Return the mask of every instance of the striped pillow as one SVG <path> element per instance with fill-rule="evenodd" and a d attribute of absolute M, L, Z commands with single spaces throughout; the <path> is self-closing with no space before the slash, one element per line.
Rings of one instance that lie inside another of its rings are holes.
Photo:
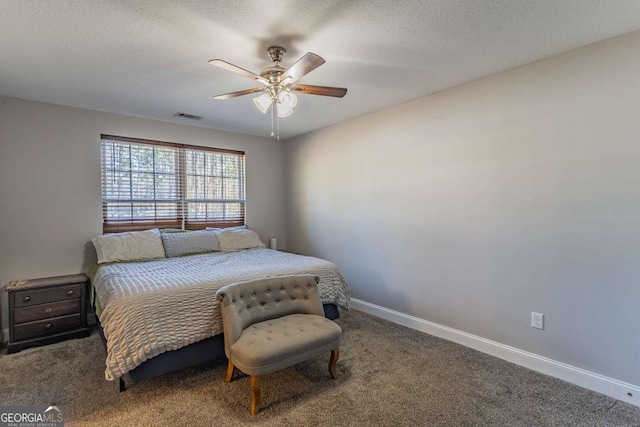
<path fill-rule="evenodd" d="M 215 231 L 205 230 L 197 230 L 195 231 L 188 231 L 176 233 L 162 233 L 161 236 L 165 251 L 167 257 L 176 257 L 186 255 L 201 253 L 220 251 Z"/>

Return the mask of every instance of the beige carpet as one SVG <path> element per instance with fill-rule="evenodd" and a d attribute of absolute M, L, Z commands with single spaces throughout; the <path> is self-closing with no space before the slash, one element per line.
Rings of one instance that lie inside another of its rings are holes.
<path fill-rule="evenodd" d="M 63 407 L 67 426 L 234 426 L 239 425 L 274 426 L 467 426 L 489 425 L 508 426 L 640 426 L 640 408 L 607 397 L 534 372 L 450 342 L 417 332 L 356 311 L 343 312 L 339 323 L 343 328 L 344 334 L 338 366 L 339 380 L 331 380 L 327 367 L 329 354 L 266 377 L 263 383 L 263 404 L 257 417 L 249 416 L 250 395 L 248 377 L 240 377 L 230 384 L 223 383 L 226 363 L 213 364 L 141 382 L 132 386 L 124 393 L 118 393 L 116 384 L 103 378 L 105 352 L 97 334 L 84 339 L 68 341 L 0 357 L 0 405 L 33 405 L 56 404 Z"/>

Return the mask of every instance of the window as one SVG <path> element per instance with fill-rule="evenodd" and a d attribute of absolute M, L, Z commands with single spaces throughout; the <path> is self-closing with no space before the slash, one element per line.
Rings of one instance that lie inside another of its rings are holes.
<path fill-rule="evenodd" d="M 157 227 L 196 229 L 208 226 L 221 227 L 245 225 L 245 183 L 244 152 L 151 141 L 106 135 L 102 135 L 102 182 L 103 232 L 131 231 Z"/>

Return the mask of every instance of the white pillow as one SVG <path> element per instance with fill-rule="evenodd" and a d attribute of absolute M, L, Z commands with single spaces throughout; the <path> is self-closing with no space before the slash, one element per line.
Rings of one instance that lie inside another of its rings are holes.
<path fill-rule="evenodd" d="M 259 247 L 265 247 L 265 244 L 260 240 L 259 236 L 255 231 L 248 229 L 239 229 L 236 228 L 232 229 L 223 229 L 216 232 L 220 249 L 223 251 L 229 251 Z"/>
<path fill-rule="evenodd" d="M 155 228 L 150 230 L 129 232 L 111 234 L 95 237 L 92 241 L 95 247 L 98 259 L 98 263 L 102 263 L 118 261 L 143 260 L 161 258 L 165 258 L 165 253 L 159 229 Z"/>

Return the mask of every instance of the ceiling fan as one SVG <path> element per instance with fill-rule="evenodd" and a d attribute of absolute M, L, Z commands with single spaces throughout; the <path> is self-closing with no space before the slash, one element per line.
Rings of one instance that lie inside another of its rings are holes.
<path fill-rule="evenodd" d="M 279 65 L 286 53 L 284 48 L 277 46 L 270 46 L 267 51 L 275 65 L 265 68 L 259 75 L 220 59 L 211 59 L 209 63 L 224 69 L 250 78 L 260 83 L 263 86 L 214 96 L 218 100 L 225 100 L 240 96 L 263 92 L 260 96 L 256 96 L 253 100 L 257 108 L 264 114 L 272 107 L 272 129 L 271 136 L 274 136 L 273 126 L 275 114 L 279 118 L 287 117 L 292 114 L 297 104 L 295 93 L 301 94 L 318 95 L 342 98 L 347 92 L 346 88 L 310 85 L 295 83 L 301 78 L 321 65 L 325 63 L 324 59 L 318 55 L 308 52 L 293 65 L 287 69 Z M 279 119 L 277 123 L 279 140 Z"/>

